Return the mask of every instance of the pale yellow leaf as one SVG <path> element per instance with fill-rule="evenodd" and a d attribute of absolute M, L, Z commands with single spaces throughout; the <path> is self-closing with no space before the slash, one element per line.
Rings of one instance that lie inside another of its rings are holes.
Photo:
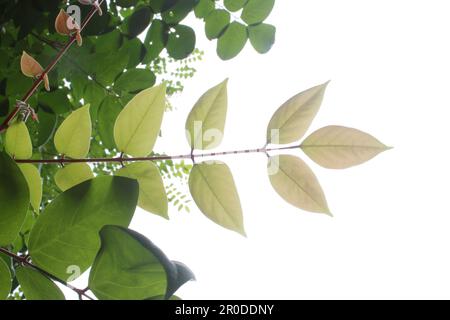
<path fill-rule="evenodd" d="M 72 112 L 63 122 L 56 131 L 54 138 L 55 147 L 59 153 L 65 156 L 73 158 L 84 158 L 89 152 L 92 127 L 89 109 L 89 104 L 86 105 Z"/>
<path fill-rule="evenodd" d="M 23 121 L 16 121 L 10 125 L 6 132 L 5 141 L 5 151 L 12 157 L 16 159 L 29 159 L 32 155 L 32 145 L 29 133 L 27 127 Z"/>
<path fill-rule="evenodd" d="M 207 162 L 194 165 L 189 177 L 189 186 L 191 194 L 195 202 L 204 215 L 214 222 L 223 227 L 237 232 L 245 236 L 243 217 L 240 201 L 231 171 L 225 163 L 216 161 L 211 163 Z"/>
<path fill-rule="evenodd" d="M 142 91 L 132 98 L 118 116 L 115 123 L 114 130 L 114 140 L 119 151 L 134 157 L 142 157 L 150 154 L 158 136 L 160 129 L 165 108 L 165 100 L 166 86 L 163 84 Z"/>
<path fill-rule="evenodd" d="M 380 153 L 390 149 L 372 136 L 356 129 L 340 126 L 328 126 L 318 130 L 307 137 L 300 147 L 314 162 L 326 168 L 335 169 L 342 169 L 347 168 L 361 164 L 375 157 Z"/>
<path fill-rule="evenodd" d="M 63 191 L 65 191 L 83 182 L 94 178 L 94 174 L 88 164 L 84 163 L 72 163 L 62 168 L 57 171 L 54 177 L 56 185 Z"/>
<path fill-rule="evenodd" d="M 227 111 L 227 86 L 228 78 L 226 80 L 204 93 L 194 106 L 187 119 L 185 127 L 187 138 L 191 148 L 201 150 L 207 150 L 217 147 L 222 141 L 223 137 Z"/>
<path fill-rule="evenodd" d="M 18 164 L 19 167 L 27 182 L 29 190 L 30 196 L 30 202 L 32 207 L 36 213 L 39 213 L 42 196 L 43 189 L 42 188 L 42 180 L 40 176 L 39 170 L 32 164 Z"/>
<path fill-rule="evenodd" d="M 168 201 L 163 182 L 158 168 L 151 162 L 137 162 L 128 164 L 123 168 L 117 171 L 115 175 L 136 179 L 139 185 L 139 193 L 138 206 L 147 211 L 158 215 L 169 220 L 168 211 Z"/>
<path fill-rule="evenodd" d="M 267 131 L 267 143 L 276 144 L 287 144 L 295 142 L 301 139 L 307 131 L 320 108 L 328 82 L 327 83 L 311 88 L 294 96 L 282 105 L 275 113 L 270 121 Z"/>
<path fill-rule="evenodd" d="M 328 206 L 324 193 L 316 177 L 309 167 L 300 159 L 294 156 L 288 155 L 275 156 L 270 158 L 268 164 L 268 172 L 271 183 L 276 192 L 287 202 L 301 209 L 312 212 L 323 213 L 331 215 Z"/>

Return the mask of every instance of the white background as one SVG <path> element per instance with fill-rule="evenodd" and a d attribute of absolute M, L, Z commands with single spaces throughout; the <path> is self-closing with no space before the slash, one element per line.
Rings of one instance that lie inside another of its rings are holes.
<path fill-rule="evenodd" d="M 178 110 L 166 114 L 163 127 L 164 137 L 157 142 L 156 151 L 176 154 L 189 152 L 183 131 L 186 116 L 200 94 L 229 76 L 229 110 L 224 141 L 219 150 L 259 147 L 264 144 L 266 126 L 274 111 L 290 96 L 331 79 L 323 105 L 309 133 L 323 126 L 333 124 L 354 127 L 369 133 L 394 148 L 362 166 L 340 171 L 322 169 L 313 163 L 299 150 L 295 152 L 312 167 L 325 191 L 334 218 L 301 211 L 284 202 L 271 187 L 266 172 L 266 157 L 260 154 L 224 157 L 234 174 L 243 206 L 248 239 L 214 225 L 193 206 L 190 214 L 171 208 L 170 222 L 139 210 L 131 227 L 147 236 L 165 251 L 170 258 L 185 262 L 195 273 L 198 280 L 184 286 L 177 294 L 185 299 L 204 299 L 423 298 L 450 298 L 450 238 L 449 171 L 450 46 L 449 1 L 379 0 L 330 0 L 298 1 L 278 0 L 268 22 L 277 26 L 277 42 L 269 54 L 258 55 L 250 45 L 235 59 L 225 63 L 215 56 L 215 43 L 205 39 L 202 22 L 191 18 L 185 24 L 198 26 L 198 47 L 206 52 L 204 61 L 199 64 L 196 76 L 187 82 L 184 93 L 172 101 Z"/>

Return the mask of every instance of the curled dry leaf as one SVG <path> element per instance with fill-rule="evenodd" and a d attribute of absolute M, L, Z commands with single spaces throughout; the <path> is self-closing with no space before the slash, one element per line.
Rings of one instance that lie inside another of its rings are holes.
<path fill-rule="evenodd" d="M 80 27 L 75 20 L 75 19 L 68 14 L 63 10 L 61 9 L 55 21 L 55 29 L 59 34 L 71 36 L 71 35 L 75 34 L 76 40 L 78 45 L 81 46 L 82 44 L 82 38 L 80 32 L 81 32 Z"/>
<path fill-rule="evenodd" d="M 21 59 L 21 70 L 24 75 L 30 77 L 40 77 L 44 71 L 43 67 L 32 57 L 24 51 L 23 51 Z M 43 78 L 45 88 L 48 92 L 50 89 L 48 76 L 46 73 Z"/>

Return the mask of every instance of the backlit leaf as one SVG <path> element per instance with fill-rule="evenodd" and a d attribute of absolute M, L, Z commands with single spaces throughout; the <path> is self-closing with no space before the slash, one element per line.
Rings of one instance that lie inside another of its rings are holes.
<path fill-rule="evenodd" d="M 165 108 L 165 100 L 166 86 L 163 84 L 142 91 L 134 97 L 128 103 L 118 116 L 114 128 L 114 138 L 119 151 L 135 157 L 146 156 L 150 154 L 158 136 L 160 129 Z"/>
<path fill-rule="evenodd" d="M 328 82 L 326 83 L 309 89 L 296 95 L 283 104 L 275 113 L 270 121 L 267 131 L 267 142 L 274 144 L 286 144 L 295 142 L 302 138 L 308 129 L 317 113 L 321 105 Z"/>
<path fill-rule="evenodd" d="M 213 11 L 206 17 L 205 22 L 205 33 L 208 39 L 211 40 L 217 38 L 222 32 L 230 23 L 230 13 L 227 11 L 222 9 L 218 9 Z"/>
<path fill-rule="evenodd" d="M 233 12 L 241 10 L 245 5 L 248 1 L 249 0 L 224 0 L 224 5 L 228 10 Z"/>
<path fill-rule="evenodd" d="M 228 60 L 233 58 L 238 55 L 245 46 L 248 38 L 247 32 L 247 28 L 239 22 L 235 21 L 229 25 L 225 31 L 218 40 L 217 45 L 217 53 L 219 57 L 223 60 Z"/>
<path fill-rule="evenodd" d="M 35 212 L 39 213 L 42 196 L 42 181 L 39 170 L 32 164 L 18 164 L 20 169 L 27 182 L 29 190 L 30 198 L 30 202 Z"/>
<path fill-rule="evenodd" d="M 16 275 L 22 290 L 27 300 L 65 300 L 64 294 L 62 292 L 52 281 L 42 274 L 36 270 L 30 267 L 25 267 L 21 266 L 21 267 L 16 268 Z"/>
<path fill-rule="evenodd" d="M 185 127 L 188 141 L 192 149 L 207 150 L 217 147 L 222 142 L 227 112 L 227 88 L 228 78 L 226 80 L 204 93 L 196 103 L 188 116 Z"/>
<path fill-rule="evenodd" d="M 214 10 L 215 6 L 214 0 L 199 0 L 199 1 L 194 10 L 194 12 L 197 18 L 204 18 L 209 15 L 208 14 Z"/>
<path fill-rule="evenodd" d="M 312 212 L 323 213 L 331 215 L 327 203 L 324 193 L 316 177 L 309 167 L 300 159 L 294 156 L 288 155 L 281 155 L 270 158 L 268 164 L 268 172 L 271 183 L 276 192 L 287 202 L 301 209 Z"/>
<path fill-rule="evenodd" d="M 0 209 L 0 246 L 5 246 L 11 244 L 17 236 L 20 230 L 27 213 L 30 201 L 30 197 L 27 183 L 22 173 L 14 161 L 6 154 L 4 152 L 0 152 Z"/>
<path fill-rule="evenodd" d="M 206 162 L 194 165 L 189 177 L 189 186 L 192 197 L 199 208 L 209 219 L 223 227 L 237 232 L 245 236 L 243 217 L 239 196 L 237 192 L 233 177 L 230 170 L 226 164 L 221 162 L 216 161 L 213 163 Z"/>
<path fill-rule="evenodd" d="M 326 168 L 335 169 L 342 169 L 347 168 L 361 164 L 375 157 L 380 153 L 389 149 L 389 148 L 370 135 L 356 129 L 339 126 L 328 126 L 318 130 L 307 137 L 300 147 L 310 158 L 318 164 Z"/>
<path fill-rule="evenodd" d="M 155 75 L 151 70 L 147 69 L 130 69 L 119 76 L 114 85 L 114 88 L 118 90 L 130 92 L 135 92 L 147 88 L 152 87 L 155 83 L 156 79 Z"/>
<path fill-rule="evenodd" d="M 89 104 L 72 112 L 63 122 L 57 130 L 54 136 L 54 143 L 57 150 L 60 154 L 73 158 L 83 158 L 88 154 L 89 150 L 92 127 L 89 109 L 90 108 Z"/>
<path fill-rule="evenodd" d="M 65 191 L 83 182 L 94 178 L 92 170 L 87 163 L 72 163 L 58 170 L 54 176 L 55 182 L 58 187 L 63 191 Z"/>
<path fill-rule="evenodd" d="M 139 184 L 139 194 L 138 205 L 143 209 L 147 211 L 161 216 L 168 219 L 168 202 L 162 178 L 158 169 L 152 162 L 136 162 L 134 163 L 128 164 L 124 167 L 116 172 L 116 175 L 136 179 Z"/>
<path fill-rule="evenodd" d="M 82 273 L 91 265 L 100 246 L 99 232 L 104 225 L 113 225 L 128 226 L 134 213 L 138 197 L 138 183 L 134 180 L 122 177 L 101 176 L 94 179 L 86 181 L 66 191 L 54 199 L 44 210 L 36 222 L 31 232 L 29 240 L 29 252 L 33 259 L 33 263 L 61 279 L 66 280 L 70 276 L 75 277 L 79 274 L 73 274 L 73 265 Z"/>
<path fill-rule="evenodd" d="M 263 54 L 269 51 L 273 45 L 275 41 L 275 37 L 276 29 L 273 25 L 261 23 L 257 25 L 248 27 L 249 35 L 250 42 L 257 52 Z"/>
<path fill-rule="evenodd" d="M 268 17 L 272 10 L 274 6 L 275 0 L 249 0 L 244 7 L 241 15 L 241 19 L 249 25 L 257 24 L 263 21 Z"/>
<path fill-rule="evenodd" d="M 10 125 L 6 132 L 5 141 L 5 151 L 12 157 L 16 159 L 29 159 L 32 155 L 32 145 L 28 129 L 23 121 L 16 121 Z"/>
<path fill-rule="evenodd" d="M 11 289 L 12 283 L 12 278 L 10 269 L 4 260 L 0 258 L 0 300 L 5 300 L 9 294 Z"/>

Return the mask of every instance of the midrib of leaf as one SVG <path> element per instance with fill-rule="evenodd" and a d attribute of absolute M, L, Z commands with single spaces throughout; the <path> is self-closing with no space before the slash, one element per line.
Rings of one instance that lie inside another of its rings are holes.
<path fill-rule="evenodd" d="M 211 186 L 204 175 L 200 167 L 199 166 L 199 170 L 202 177 L 205 182 L 213 195 L 216 199 L 217 201 L 223 209 L 228 215 L 228 216 L 232 218 L 230 219 L 236 227 L 240 230 L 241 228 L 234 220 L 219 198 L 212 188 L 211 187 Z"/>
<path fill-rule="evenodd" d="M 306 190 L 293 179 L 283 170 L 281 166 L 279 166 L 280 171 L 287 177 L 296 185 L 316 204 L 319 208 L 322 208 L 328 211 L 328 208 L 323 208 L 323 206 L 316 201 Z"/>
<path fill-rule="evenodd" d="M 300 148 L 304 149 L 307 148 L 345 148 L 352 149 L 356 148 L 365 149 L 380 149 L 382 150 L 389 149 L 389 147 L 383 146 L 372 146 L 354 145 L 300 145 Z"/>
<path fill-rule="evenodd" d="M 69 130 L 71 131 L 69 135 L 69 140 L 68 144 L 64 146 L 64 150 L 65 149 L 72 144 L 73 139 L 75 134 L 75 130 Z M 77 115 L 76 121 L 77 119 L 76 123 L 78 123 L 80 119 L 81 115 L 79 112 Z M 72 128 L 74 128 L 73 126 Z"/>

